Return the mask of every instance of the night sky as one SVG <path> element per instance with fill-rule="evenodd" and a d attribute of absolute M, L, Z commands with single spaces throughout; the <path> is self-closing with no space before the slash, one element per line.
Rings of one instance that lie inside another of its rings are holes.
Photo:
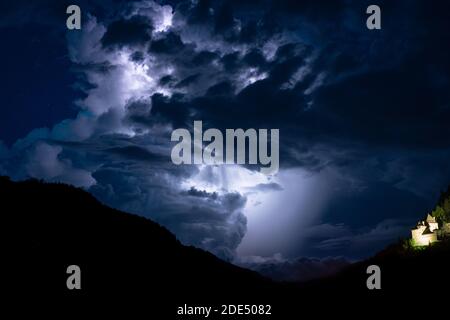
<path fill-rule="evenodd" d="M 192 244 L 233 262 L 286 261 L 300 257 L 360 259 L 409 234 L 409 229 L 433 207 L 439 194 L 450 182 L 450 3 L 446 1 L 372 1 L 304 0 L 150 1 L 18 1 L 0 4 L 1 48 L 0 173 L 16 180 L 35 178 L 72 184 L 86 189 L 107 205 L 147 217 L 167 227 L 185 244 Z M 233 165 L 220 166 L 174 165 L 170 159 L 172 129 L 191 128 L 194 120 L 202 120 L 205 128 L 280 128 L 280 170 L 276 176 L 266 176 L 253 167 Z M 65 10 L 70 3 L 80 5 L 82 13 L 82 30 L 67 30 Z M 382 14 L 382 30 L 368 30 L 366 9 L 369 4 L 379 4 Z"/>

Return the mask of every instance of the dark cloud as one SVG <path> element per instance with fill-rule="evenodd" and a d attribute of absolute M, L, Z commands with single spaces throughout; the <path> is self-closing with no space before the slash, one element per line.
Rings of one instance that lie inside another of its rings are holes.
<path fill-rule="evenodd" d="M 234 52 L 224 55 L 221 59 L 221 61 L 223 65 L 227 71 L 232 72 L 237 70 L 239 66 L 238 64 L 239 54 L 238 52 Z"/>
<path fill-rule="evenodd" d="M 324 175 L 335 188 L 314 221 L 308 221 L 309 233 L 304 227 L 282 253 L 290 256 L 309 255 L 333 255 L 362 256 L 407 231 L 408 224 L 430 207 L 436 194 L 450 179 L 449 73 L 450 69 L 449 4 L 443 1 L 428 3 L 421 1 L 379 1 L 383 14 L 383 30 L 369 31 L 365 26 L 367 1 L 200 1 L 167 1 L 169 8 L 154 2 L 92 2 L 84 7 L 96 20 L 86 14 L 82 32 L 67 35 L 72 72 L 79 99 L 71 98 L 80 113 L 54 111 L 43 102 L 51 100 L 34 92 L 24 92 L 22 96 L 5 95 L 9 106 L 29 95 L 36 107 L 27 128 L 55 127 L 35 130 L 9 148 L 0 146 L 0 170 L 18 179 L 30 176 L 84 186 L 105 203 L 152 218 L 171 229 L 182 241 L 210 250 L 230 260 L 245 234 L 247 223 L 243 210 L 247 201 L 246 195 L 221 187 L 212 191 L 190 183 L 201 171 L 195 166 L 175 166 L 170 161 L 170 131 L 175 128 L 191 128 L 193 120 L 203 120 L 205 128 L 280 128 L 280 170 L 300 168 L 312 176 Z M 40 77 L 39 62 L 38 58 L 36 66 L 27 67 L 16 80 L 13 70 L 5 66 L 14 87 L 4 84 L 5 91 L 15 92 L 29 71 L 33 81 L 47 85 L 50 80 Z M 28 4 L 18 11 L 3 10 L 2 26 L 35 23 L 28 18 L 35 5 Z M 256 182 L 247 192 L 287 193 L 288 188 L 277 182 Z M 41 15 L 56 24 L 59 5 L 43 11 Z M 61 79 L 54 66 L 46 71 L 51 79 Z M 296 225 L 303 216 L 300 211 L 288 224 Z M 211 175 L 202 181 L 212 184 L 218 177 Z M 57 105 L 69 105 L 63 98 L 54 100 Z M 18 55 L 16 66 L 28 60 Z M 2 138 L 12 145 L 16 136 Z M 11 119 L 11 112 L 4 111 L 4 119 Z M 22 52 L 39 46 L 22 46 Z M 54 115 L 40 122 L 42 114 Z M 300 244 L 310 243 L 309 249 Z M 297 182 L 302 191 L 302 180 Z"/>
<path fill-rule="evenodd" d="M 225 81 L 214 85 L 209 88 L 206 94 L 208 96 L 227 96 L 231 95 L 234 89 L 233 85 L 229 82 Z"/>
<path fill-rule="evenodd" d="M 201 75 L 199 74 L 194 74 L 185 78 L 176 84 L 175 88 L 183 88 L 188 86 L 196 81 Z"/>
<path fill-rule="evenodd" d="M 235 21 L 233 15 L 233 11 L 231 7 L 228 3 L 223 3 L 217 12 L 214 28 L 214 31 L 219 34 L 223 35 L 226 37 L 232 36 L 228 33 L 232 32 L 233 26 L 234 28 L 234 23 Z"/>
<path fill-rule="evenodd" d="M 266 63 L 266 61 L 260 49 L 252 49 L 251 51 L 246 54 L 243 58 L 243 62 L 250 66 L 255 67 L 259 67 L 263 69 L 265 69 L 264 67 Z"/>
<path fill-rule="evenodd" d="M 101 40 L 102 45 L 105 47 L 118 46 L 123 46 L 125 45 L 130 46 L 145 43 L 151 40 L 151 36 L 153 28 L 152 23 L 148 17 L 140 16 L 135 15 L 129 19 L 123 19 L 112 22 L 108 27 L 106 32 Z"/>
<path fill-rule="evenodd" d="M 151 43 L 150 50 L 151 52 L 159 54 L 172 54 L 179 53 L 184 47 L 184 45 L 179 35 L 176 34 L 172 32 L 169 32 L 166 36 L 161 39 L 156 40 Z"/>
<path fill-rule="evenodd" d="M 194 187 L 192 187 L 187 191 L 183 191 L 183 194 L 185 194 L 196 197 L 210 198 L 214 200 L 217 199 L 218 195 L 217 192 L 210 193 L 206 191 L 202 190 L 199 190 Z"/>
<path fill-rule="evenodd" d="M 339 252 L 349 257 L 359 259 L 368 255 L 366 252 L 375 252 L 376 248 L 385 247 L 396 242 L 403 237 L 408 237 L 410 234 L 410 228 L 412 221 L 398 220 L 389 219 L 381 222 L 370 229 L 355 231 L 346 230 L 348 231 L 340 236 L 328 237 L 315 244 L 315 248 L 323 252 L 325 255 L 331 252 L 335 253 Z M 342 225 L 337 227 L 341 229 Z M 329 226 L 332 228 L 335 226 Z"/>
<path fill-rule="evenodd" d="M 199 0 L 195 5 L 191 6 L 188 1 L 182 1 L 178 6 L 178 10 L 179 8 L 181 13 L 188 16 L 188 22 L 192 24 L 201 24 L 209 21 L 212 14 L 210 10 L 214 1 L 208 0 Z"/>
<path fill-rule="evenodd" d="M 139 63 L 143 62 L 144 60 L 144 53 L 140 51 L 135 51 L 137 52 L 134 52 L 131 56 L 132 61 Z"/>
<path fill-rule="evenodd" d="M 277 183 L 275 183 L 271 182 L 273 183 L 268 183 L 258 184 L 251 189 L 265 192 L 263 191 L 282 191 L 283 189 L 283 187 Z"/>
<path fill-rule="evenodd" d="M 209 250 L 223 258 L 229 260 L 233 258 L 235 250 L 241 241 L 246 229 L 246 220 L 241 211 L 246 201 L 245 197 L 237 193 L 211 193 L 191 187 L 188 191 L 182 189 L 178 183 L 182 179 L 188 178 L 196 171 L 196 167 L 177 167 L 172 164 L 169 159 L 162 160 L 162 156 L 156 155 L 152 152 L 136 146 L 129 146 L 123 147 L 117 146 L 113 148 L 101 149 L 97 151 L 97 161 L 108 164 L 96 170 L 92 175 L 96 182 L 89 190 L 102 201 L 120 209 L 146 216 L 160 223 L 176 234 L 181 241 Z M 115 144 L 129 144 L 130 140 L 119 143 L 116 139 Z"/>
<path fill-rule="evenodd" d="M 166 162 L 171 160 L 166 157 L 153 153 L 144 148 L 137 146 L 126 146 L 122 147 L 115 147 L 107 149 L 103 152 L 114 154 L 125 157 L 126 159 L 130 159 L 142 161 L 157 161 Z"/>
<path fill-rule="evenodd" d="M 215 52 L 213 52 L 205 50 L 200 52 L 192 59 L 192 63 L 195 65 L 202 65 L 209 64 L 219 57 L 219 56 L 220 55 Z"/>

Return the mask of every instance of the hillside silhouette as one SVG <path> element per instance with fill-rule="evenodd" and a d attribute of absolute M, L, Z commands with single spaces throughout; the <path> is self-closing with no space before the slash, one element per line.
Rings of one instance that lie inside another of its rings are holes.
<path fill-rule="evenodd" d="M 5 177 L 0 177 L 0 202 L 3 224 L 10 238 L 7 244 L 8 258 L 5 263 L 8 269 L 7 278 L 12 282 L 11 295 L 25 301 L 29 298 L 34 300 L 61 301 L 65 303 L 77 303 L 78 307 L 85 302 L 109 301 L 109 311 L 130 301 L 139 308 L 150 309 L 152 314 L 165 314 L 160 319 L 182 319 L 176 317 L 176 307 L 185 303 L 201 305 L 212 304 L 272 304 L 274 314 L 261 319 L 286 319 L 288 315 L 315 309 L 319 306 L 321 314 L 346 314 L 351 308 L 349 302 L 365 306 L 392 304 L 395 296 L 395 307 L 400 300 L 421 299 L 441 290 L 449 288 L 450 252 L 448 242 L 439 243 L 426 250 L 412 250 L 404 247 L 401 243 L 393 245 L 372 258 L 349 266 L 337 275 L 309 282 L 295 284 L 274 282 L 252 271 L 235 266 L 219 259 L 212 254 L 196 248 L 182 245 L 167 229 L 145 218 L 116 210 L 103 205 L 87 192 L 67 185 L 46 183 L 34 180 L 14 182 Z M 380 265 L 382 272 L 382 290 L 368 290 L 366 286 L 366 267 L 371 264 Z M 66 286 L 66 268 L 73 264 L 80 266 L 82 273 L 82 290 L 68 290 Z M 110 301 L 120 301 L 117 305 Z"/>

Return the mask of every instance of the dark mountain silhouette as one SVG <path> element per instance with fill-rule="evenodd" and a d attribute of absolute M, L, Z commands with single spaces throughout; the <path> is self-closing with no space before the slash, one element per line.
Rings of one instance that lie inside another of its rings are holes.
<path fill-rule="evenodd" d="M 349 261 L 341 257 L 333 258 L 326 258 L 322 259 L 301 257 L 303 258 L 291 259 L 287 260 L 274 258 L 260 259 L 256 261 L 248 260 L 240 262 L 239 265 L 246 268 L 253 270 L 267 277 L 278 281 L 299 282 L 304 282 L 315 279 L 330 276 L 335 274 L 349 265 Z"/>
<path fill-rule="evenodd" d="M 132 310 L 141 310 L 152 319 L 195 319 L 176 316 L 177 307 L 185 304 L 200 305 L 212 305 L 219 309 L 221 304 L 272 304 L 272 316 L 255 317 L 259 319 L 290 319 L 290 315 L 298 315 L 308 311 L 313 311 L 320 315 L 345 315 L 349 317 L 354 305 L 370 307 L 390 304 L 400 308 L 399 299 L 410 301 L 426 299 L 440 299 L 438 290 L 450 288 L 449 273 L 449 243 L 440 243 L 425 251 L 413 251 L 398 244 L 387 249 L 371 259 L 350 266 L 337 275 L 301 284 L 277 283 L 267 279 L 254 272 L 230 264 L 203 250 L 183 245 L 165 228 L 145 218 L 121 212 L 103 205 L 87 192 L 67 185 L 45 183 L 34 180 L 13 182 L 3 176 L 0 180 L 0 207 L 3 227 L 8 237 L 6 244 L 7 255 L 4 264 L 8 271 L 4 275 L 10 287 L 8 296 L 20 300 L 25 307 L 32 301 L 43 301 L 72 306 L 70 310 L 79 309 L 86 305 L 97 306 L 107 304 L 105 311 L 110 313 L 119 308 L 132 305 Z M 382 290 L 368 290 L 366 286 L 366 268 L 371 264 L 378 264 L 382 271 Z M 66 268 L 73 264 L 80 266 L 82 274 L 82 290 L 68 290 L 66 286 Z"/>

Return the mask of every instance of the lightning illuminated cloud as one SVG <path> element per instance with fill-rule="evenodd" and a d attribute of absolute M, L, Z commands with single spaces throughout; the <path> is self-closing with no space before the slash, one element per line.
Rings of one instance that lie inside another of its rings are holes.
<path fill-rule="evenodd" d="M 148 217 L 168 227 L 182 241 L 211 251 L 226 259 L 233 259 L 237 253 L 242 256 L 282 256 L 347 254 L 353 239 L 360 239 L 352 255 L 366 254 L 374 248 L 375 238 L 387 241 L 387 236 L 398 237 L 410 218 L 427 208 L 425 198 L 445 184 L 449 175 L 448 160 L 448 91 L 448 50 L 420 51 L 415 44 L 423 42 L 425 48 L 442 47 L 442 40 L 427 35 L 439 19 L 427 19 L 428 11 L 410 7 L 416 13 L 405 15 L 402 8 L 391 8 L 401 21 L 398 28 L 386 28 L 382 34 L 367 33 L 359 22 L 358 7 L 353 1 L 325 1 L 319 5 L 313 1 L 265 1 L 250 6 L 244 1 L 180 1 L 163 4 L 153 1 L 116 1 L 97 6 L 83 5 L 83 30 L 67 33 L 67 47 L 71 65 L 69 73 L 77 78 L 73 86 L 79 94 L 75 103 L 77 115 L 45 128 L 36 128 L 9 147 L 0 142 L 0 173 L 19 179 L 31 177 L 64 182 L 85 188 L 108 205 Z M 280 128 L 280 171 L 276 177 L 267 177 L 248 166 L 216 166 L 172 165 L 170 135 L 175 128 L 191 128 L 193 120 L 202 120 L 205 128 Z M 402 209 L 380 207 L 387 197 L 400 205 Z M 425 15 L 419 31 L 410 17 Z M 430 81 L 424 88 L 422 80 L 433 73 L 439 81 Z M 21 23 L 16 19 L 2 19 L 2 23 Z M 429 68 L 425 61 L 432 61 L 435 65 Z"/>
<path fill-rule="evenodd" d="M 76 64 L 84 81 L 78 84 L 86 91 L 86 97 L 77 102 L 80 111 L 75 119 L 63 121 L 50 130 L 44 129 L 36 130 L 16 145 L 18 149 L 28 149 L 28 164 L 24 167 L 28 175 L 49 180 L 61 181 L 89 188 L 100 199 L 119 208 L 147 216 L 169 227 L 183 241 L 209 250 L 226 259 L 232 259 L 247 230 L 247 212 L 256 206 L 262 208 L 266 200 L 260 195 L 282 192 L 282 187 L 271 189 L 262 186 L 279 185 L 262 174 L 239 166 L 211 167 L 198 166 L 176 167 L 170 163 L 168 134 L 174 129 L 172 121 L 158 118 L 152 111 L 154 95 L 169 98 L 175 95 L 183 95 L 185 100 L 192 100 L 205 94 L 216 84 L 228 82 L 233 84 L 233 92 L 237 93 L 268 76 L 266 71 L 254 66 L 244 66 L 238 70 L 226 71 L 218 59 L 230 54 L 245 56 L 253 48 L 246 43 L 230 48 L 223 40 L 204 30 L 200 34 L 190 28 L 185 17 L 175 13 L 170 6 L 162 6 L 150 1 L 132 4 L 127 13 L 106 25 L 90 15 L 81 32 L 68 34 L 68 47 L 71 60 Z M 269 60 L 274 53 L 265 42 L 262 46 Z M 131 32 L 126 38 L 121 36 L 122 28 Z M 270 39 L 271 46 L 275 48 L 277 39 Z M 211 61 L 206 67 L 202 63 L 203 58 Z M 189 56 L 198 60 L 189 62 Z"/>

